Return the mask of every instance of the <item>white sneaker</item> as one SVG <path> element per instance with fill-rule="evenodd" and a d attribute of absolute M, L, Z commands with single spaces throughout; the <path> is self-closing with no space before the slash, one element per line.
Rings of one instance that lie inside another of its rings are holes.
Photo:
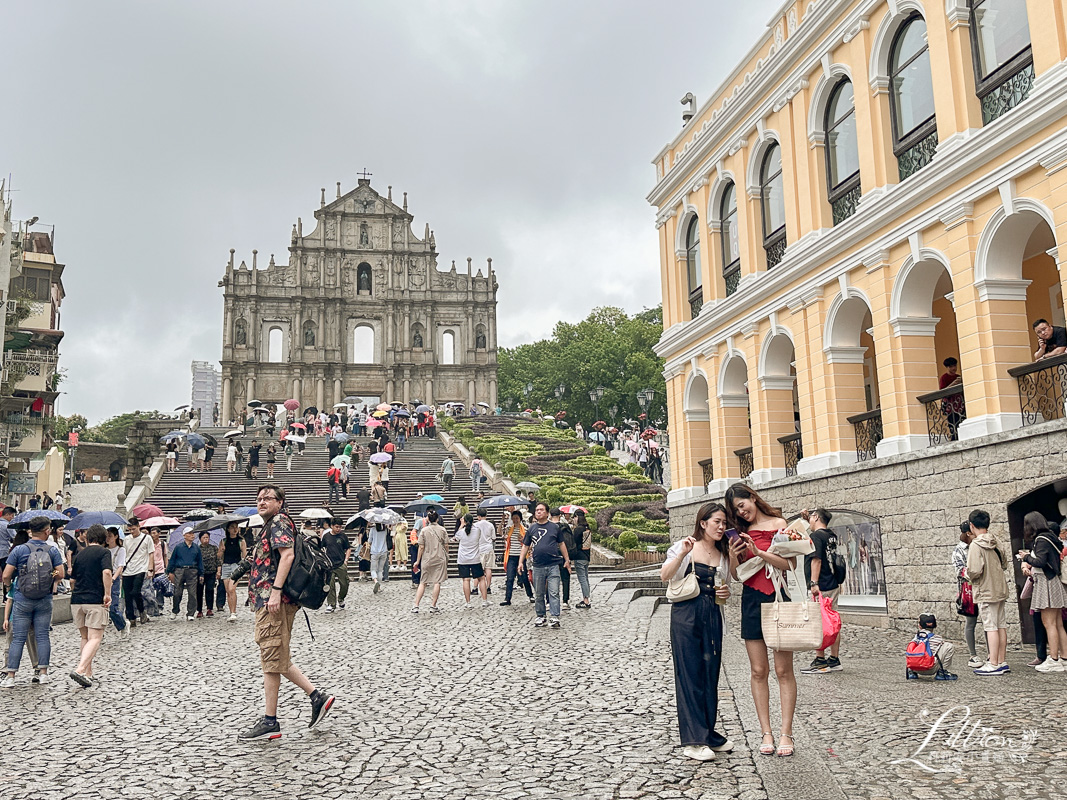
<path fill-rule="evenodd" d="M 1059 660 L 1049 657 L 1043 662 L 1035 667 L 1036 671 L 1045 673 L 1056 672 L 1060 672 L 1065 671 Z"/>
<path fill-rule="evenodd" d="M 40 672 L 37 676 L 37 683 L 41 685 L 49 684 L 51 681 L 49 673 L 45 672 Z"/>
<path fill-rule="evenodd" d="M 716 753 L 720 752 L 727 753 L 733 751 L 734 745 L 729 739 L 721 745 L 714 747 L 709 748 Z"/>
<path fill-rule="evenodd" d="M 328 605 L 323 607 L 322 612 L 323 613 L 333 613 L 335 609 L 331 606 Z"/>
<path fill-rule="evenodd" d="M 967 664 L 968 667 L 974 669 L 982 666 L 986 662 L 978 656 L 971 656 Z"/>
<path fill-rule="evenodd" d="M 194 615 L 190 615 L 186 617 L 186 621 L 192 622 L 196 619 Z"/>
<path fill-rule="evenodd" d="M 683 750 L 684 755 L 689 758 L 700 761 L 710 761 L 715 759 L 715 752 L 710 748 L 706 746 L 686 746 Z"/>
<path fill-rule="evenodd" d="M 571 607 L 569 603 L 565 602 L 562 605 L 562 610 L 571 610 Z"/>
<path fill-rule="evenodd" d="M 118 632 L 120 642 L 121 641 L 127 641 L 131 635 L 129 625 Z"/>
<path fill-rule="evenodd" d="M 238 621 L 238 617 L 236 613 L 231 613 L 228 618 L 229 623 L 230 622 L 236 622 Z"/>
<path fill-rule="evenodd" d="M 490 602 L 487 600 L 482 602 L 482 607 L 485 608 L 489 607 L 490 606 Z"/>
<path fill-rule="evenodd" d="M 5 674 L 5 676 L 0 682 L 0 688 L 14 688 L 16 684 L 14 675 L 10 672 Z"/>
<path fill-rule="evenodd" d="M 413 606 L 411 610 L 411 612 L 415 614 L 419 613 L 419 607 L 417 606 Z"/>
<path fill-rule="evenodd" d="M 465 610 L 469 610 L 472 609 L 472 603 L 468 601 L 468 602 L 465 603 Z"/>

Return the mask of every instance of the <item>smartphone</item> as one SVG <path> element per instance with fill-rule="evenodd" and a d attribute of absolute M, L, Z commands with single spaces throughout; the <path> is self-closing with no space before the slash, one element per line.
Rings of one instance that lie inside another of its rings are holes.
<path fill-rule="evenodd" d="M 731 528 L 726 530 L 726 535 L 730 541 L 739 541 L 740 537 L 739 533 L 734 529 Z"/>

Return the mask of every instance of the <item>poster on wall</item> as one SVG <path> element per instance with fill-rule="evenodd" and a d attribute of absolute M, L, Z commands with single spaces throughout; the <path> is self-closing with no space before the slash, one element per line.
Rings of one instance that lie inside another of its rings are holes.
<path fill-rule="evenodd" d="M 28 472 L 26 473 L 11 473 L 8 477 L 8 492 L 13 495 L 26 494 L 35 494 L 37 491 L 37 473 Z"/>

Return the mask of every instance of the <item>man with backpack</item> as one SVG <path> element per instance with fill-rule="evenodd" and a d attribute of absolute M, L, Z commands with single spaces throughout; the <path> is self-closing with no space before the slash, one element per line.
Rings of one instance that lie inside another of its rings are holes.
<path fill-rule="evenodd" d="M 577 550 L 572 530 L 568 523 L 563 519 L 561 509 L 553 508 L 550 512 L 550 520 L 558 527 L 561 540 L 565 545 L 568 553 L 574 554 Z M 570 610 L 569 597 L 570 599 L 571 577 L 568 566 L 560 563 L 559 568 L 563 610 Z"/>
<path fill-rule="evenodd" d="M 843 556 L 838 554 L 838 538 L 836 533 L 827 526 L 833 515 L 824 508 L 818 508 L 809 514 L 802 512 L 802 516 L 808 520 L 810 527 L 810 538 L 815 550 L 806 557 L 806 571 L 810 572 L 808 587 L 816 603 L 822 597 L 830 599 L 832 608 L 836 611 L 845 575 L 845 561 Z M 826 657 L 824 650 L 817 650 L 815 658 L 809 667 L 801 670 L 802 674 L 818 674 L 843 670 L 839 656 L 840 634 L 830 647 L 830 656 Z"/>
<path fill-rule="evenodd" d="M 310 729 L 314 727 L 325 718 L 335 701 L 332 695 L 319 691 L 290 659 L 290 641 L 293 623 L 298 605 L 282 591 L 294 563 L 297 533 L 291 518 L 282 511 L 285 498 L 284 490 L 277 485 L 265 484 L 259 487 L 256 500 L 257 510 L 264 521 L 262 534 L 255 543 L 250 554 L 252 564 L 249 576 L 249 595 L 255 611 L 254 641 L 260 646 L 261 665 L 264 676 L 265 715 L 249 729 L 239 734 L 239 740 L 280 739 L 282 733 L 276 716 L 281 677 L 285 677 L 300 688 L 309 696 L 311 707 Z"/>
<path fill-rule="evenodd" d="M 3 571 L 3 582 L 5 586 L 18 576 L 12 596 L 13 602 L 11 620 L 12 638 L 7 660 L 5 677 L 0 681 L 1 688 L 15 687 L 15 676 L 18 671 L 30 627 L 34 630 L 38 656 L 38 669 L 33 679 L 38 683 L 49 683 L 48 670 L 50 659 L 50 644 L 49 631 L 51 626 L 53 586 L 65 576 L 63 559 L 58 549 L 49 544 L 51 522 L 44 516 L 31 519 L 29 529 L 30 541 L 12 548 Z"/>

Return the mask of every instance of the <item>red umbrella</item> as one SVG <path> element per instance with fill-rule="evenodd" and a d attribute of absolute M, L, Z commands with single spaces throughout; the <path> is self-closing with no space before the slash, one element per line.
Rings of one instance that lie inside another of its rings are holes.
<path fill-rule="evenodd" d="M 607 429 L 609 433 L 616 434 L 620 433 L 618 428 L 613 426 Z"/>
<path fill-rule="evenodd" d="M 288 399 L 283 404 L 284 408 L 291 411 L 294 411 L 300 407 L 300 403 L 295 399 Z"/>
<path fill-rule="evenodd" d="M 606 426 L 606 422 L 602 420 L 598 420 L 591 425 L 594 430 L 603 430 Z"/>
<path fill-rule="evenodd" d="M 560 410 L 556 415 L 555 414 L 556 419 L 562 419 L 566 417 L 567 413 L 568 412 Z"/>
<path fill-rule="evenodd" d="M 641 413 L 643 414 L 638 415 L 638 419 L 647 419 L 647 414 L 645 413 Z"/>
<path fill-rule="evenodd" d="M 579 510 L 583 512 L 583 513 L 587 511 L 587 509 L 578 505 L 565 505 L 560 507 L 561 511 L 566 514 L 571 514 Z"/>
<path fill-rule="evenodd" d="M 306 430 L 306 425 L 303 423 L 298 422 L 290 423 L 290 427 L 295 428 Z"/>
<path fill-rule="evenodd" d="M 647 428 L 641 433 L 641 438 L 646 440 L 654 438 L 659 432 L 652 428 Z"/>
<path fill-rule="evenodd" d="M 160 508 L 152 504 L 146 503 L 134 507 L 130 512 L 140 520 L 146 520 L 155 517 L 163 517 L 164 513 Z"/>
<path fill-rule="evenodd" d="M 524 413 L 533 413 L 533 409 L 529 408 L 525 409 Z"/>

